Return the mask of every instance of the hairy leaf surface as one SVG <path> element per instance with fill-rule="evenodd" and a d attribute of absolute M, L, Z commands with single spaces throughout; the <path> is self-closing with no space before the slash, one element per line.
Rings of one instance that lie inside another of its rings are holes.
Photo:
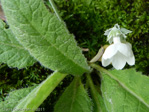
<path fill-rule="evenodd" d="M 15 112 L 19 112 L 17 111 L 21 109 L 21 112 L 26 112 L 26 110 L 29 110 L 29 112 L 34 112 L 50 94 L 55 88 L 59 83 L 60 81 L 64 79 L 67 74 L 63 74 L 58 72 L 55 72 L 52 74 L 44 81 L 38 86 L 33 90 L 25 97 L 22 100 L 18 102 L 18 105 L 14 108 L 16 109 L 12 111 Z"/>
<path fill-rule="evenodd" d="M 102 84 L 102 92 L 104 99 L 104 101 L 109 112 L 149 112 L 149 77 L 145 76 L 144 76 L 140 73 L 135 71 L 135 69 L 129 69 L 125 70 L 121 70 L 117 71 L 117 70 L 110 71 L 110 73 L 104 74 L 103 72 L 102 77 L 103 77 Z"/>
<path fill-rule="evenodd" d="M 79 75 L 89 71 L 89 67 L 88 66 L 85 58 L 83 55 L 81 50 L 77 45 L 73 35 L 69 33 L 64 23 L 60 21 L 59 20 L 56 16 L 48 11 L 45 6 L 42 0 L 1 0 L 4 11 L 11 29 L 16 36 L 19 41 L 30 53 L 33 56 L 44 66 L 53 70 L 57 70 L 64 73 L 68 73 L 76 75 Z"/>
<path fill-rule="evenodd" d="M 10 29 L 6 29 L 5 27 L 5 23 L 1 20 L 0 21 L 0 62 L 8 64 L 8 66 L 13 67 L 22 68 L 33 65 L 36 61 L 29 53 L 17 40 L 14 35 L 11 31 Z"/>
<path fill-rule="evenodd" d="M 98 93 L 97 94 L 97 99 L 95 99 L 99 102 L 100 106 L 99 109 L 100 107 L 100 112 L 108 112 L 104 103 L 103 97 Z M 93 108 L 94 107 L 93 111 L 94 110 L 93 112 L 98 112 L 98 109 L 96 108 L 98 108 L 96 104 L 94 103 L 96 103 L 94 99 L 93 100 L 94 104 Z"/>
<path fill-rule="evenodd" d="M 90 89 L 90 91 L 92 99 L 94 105 L 93 106 L 93 112 L 107 112 L 105 105 L 103 101 L 103 99 L 101 95 L 100 94 L 100 90 L 99 86 L 95 86 L 90 75 L 88 75 L 90 74 L 86 75 L 87 79 L 87 84 L 89 85 Z"/>
<path fill-rule="evenodd" d="M 84 88 L 79 77 L 75 77 L 75 78 L 72 83 L 68 86 L 60 98 L 55 106 L 55 111 L 53 112 L 91 112 L 92 110 L 92 105 L 91 101 Z"/>
<path fill-rule="evenodd" d="M 0 112 L 12 112 L 14 108 L 22 98 L 23 98 L 37 86 L 32 86 L 34 87 L 25 88 L 17 90 L 15 90 L 9 93 L 8 96 L 7 96 L 5 101 L 1 102 L 0 103 Z"/>

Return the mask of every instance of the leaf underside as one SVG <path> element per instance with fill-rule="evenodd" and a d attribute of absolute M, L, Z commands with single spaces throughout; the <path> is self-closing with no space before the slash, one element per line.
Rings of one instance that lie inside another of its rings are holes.
<path fill-rule="evenodd" d="M 73 81 L 66 89 L 58 101 L 55 106 L 54 112 L 91 112 L 92 110 L 92 105 L 91 101 L 84 88 L 82 83 L 81 83 L 80 79 L 76 77 Z"/>
<path fill-rule="evenodd" d="M 55 88 L 59 83 L 67 74 L 63 74 L 58 72 L 54 72 L 54 73 L 50 75 L 47 79 L 37 86 L 37 85 L 32 87 L 20 89 L 21 90 L 16 90 L 12 92 L 10 92 L 8 96 L 7 96 L 5 101 L 0 102 L 0 112 L 27 112 L 25 111 L 34 112 L 40 105 L 49 95 Z"/>
<path fill-rule="evenodd" d="M 126 70 L 122 70 L 118 71 L 116 70 L 110 71 L 110 74 L 111 75 L 102 73 L 102 79 L 103 77 L 102 84 L 102 92 L 104 99 L 105 104 L 108 111 L 111 112 L 149 112 L 149 94 L 148 96 L 149 90 L 149 78 L 145 76 L 144 76 L 140 73 L 135 71 L 135 69 L 128 69 Z"/>
<path fill-rule="evenodd" d="M 44 66 L 53 70 L 57 70 L 63 73 L 68 73 L 76 75 L 80 75 L 84 73 L 89 71 L 89 67 L 88 66 L 85 58 L 82 53 L 81 49 L 78 47 L 73 35 L 69 33 L 64 23 L 58 20 L 58 18 L 47 10 L 42 0 L 1 0 L 3 8 L 4 11 L 11 29 L 16 36 L 19 41 L 30 53 L 36 59 Z"/>
<path fill-rule="evenodd" d="M 13 34 L 10 29 L 6 29 L 5 27 L 5 23 L 1 20 L 0 21 L 0 62 L 5 63 L 10 67 L 16 67 L 20 69 L 25 67 L 33 65 L 36 61 L 29 53 L 17 40 Z"/>
<path fill-rule="evenodd" d="M 34 112 L 42 103 L 50 94 L 55 88 L 63 78 L 66 78 L 64 77 L 68 74 L 63 74 L 58 72 L 54 72 L 54 73 L 50 75 L 47 79 L 40 84 L 34 89 L 25 97 L 20 101 L 19 101 L 17 106 L 14 108 L 17 109 L 12 111 L 14 112 L 18 112 L 19 109 L 23 109 L 22 110 L 21 112 L 27 112 L 24 110 L 27 110 L 28 108 L 29 112 Z"/>
<path fill-rule="evenodd" d="M 12 112 L 14 108 L 22 98 L 26 96 L 29 92 L 35 88 L 37 86 L 32 86 L 34 87 L 25 88 L 17 90 L 10 92 L 8 96 L 6 97 L 6 101 L 0 102 L 0 112 Z"/>
<path fill-rule="evenodd" d="M 99 95 L 99 92 L 97 90 L 100 90 L 99 86 L 95 86 L 96 88 L 96 91 L 93 91 L 97 93 L 96 94 L 97 99 L 96 99 L 99 103 L 99 105 L 101 106 L 97 107 L 98 105 L 96 103 L 95 99 L 93 99 L 94 106 L 93 107 L 93 112 L 98 112 L 98 109 L 99 108 L 101 109 L 99 111 L 102 112 L 108 112 L 105 106 L 103 98 L 101 95 L 100 93 Z"/>

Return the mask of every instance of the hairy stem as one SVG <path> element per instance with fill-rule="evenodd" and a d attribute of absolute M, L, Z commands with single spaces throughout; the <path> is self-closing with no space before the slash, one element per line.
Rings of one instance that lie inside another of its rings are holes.
<path fill-rule="evenodd" d="M 104 72 L 105 73 L 113 79 L 119 82 L 117 78 L 113 75 L 110 73 L 109 72 L 109 71 L 100 66 L 93 63 L 89 65 L 100 72 Z M 102 77 L 99 75 L 98 73 L 99 77 Z"/>
<path fill-rule="evenodd" d="M 109 72 L 107 70 L 100 66 L 93 63 L 91 63 L 90 66 L 97 70 L 101 72 L 103 72 L 109 75 Z M 101 77 L 99 74 L 98 75 Z M 110 76 L 111 76 L 111 75 L 110 74 Z"/>

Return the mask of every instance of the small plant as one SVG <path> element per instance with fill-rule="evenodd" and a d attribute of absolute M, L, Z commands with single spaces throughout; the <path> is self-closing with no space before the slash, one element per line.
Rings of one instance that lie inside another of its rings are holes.
<path fill-rule="evenodd" d="M 117 70 L 124 68 L 126 62 L 130 65 L 135 65 L 135 59 L 131 47 L 130 43 L 126 42 L 126 34 L 132 32 L 124 28 L 120 28 L 119 25 L 115 25 L 112 29 L 106 31 L 104 34 L 108 36 L 108 40 L 110 44 L 105 50 L 105 47 L 101 48 L 97 54 L 89 63 L 86 59 L 82 53 L 82 50 L 78 47 L 73 34 L 70 34 L 64 22 L 60 16 L 54 3 L 52 0 L 49 0 L 50 5 L 55 13 L 51 13 L 45 6 L 43 0 L 1 0 L 2 6 L 8 22 L 9 28 L 7 28 L 5 23 L 0 19 L 0 62 L 5 63 L 11 67 L 17 67 L 18 69 L 25 68 L 31 66 L 36 62 L 38 62 L 43 66 L 48 69 L 53 70 L 53 73 L 43 82 L 36 86 L 26 88 L 10 92 L 5 101 L 0 101 L 0 112 L 6 112 L 4 111 L 15 112 L 23 112 L 27 111 L 31 112 L 38 111 L 45 111 L 41 108 L 38 108 L 42 103 L 51 93 L 58 85 L 67 75 L 72 75 L 75 77 L 71 83 L 60 97 L 56 104 L 54 108 L 54 112 L 124 112 L 122 111 L 131 112 L 149 112 L 149 94 L 148 96 L 149 88 L 149 79 L 147 76 L 143 76 L 140 72 L 136 72 L 134 68 L 123 70 Z M 117 69 L 111 70 L 107 70 L 94 63 L 101 58 L 103 66 L 108 66 L 112 61 L 112 65 Z M 33 72 L 31 75 L 32 80 L 36 80 L 37 78 Z M 93 80 L 93 75 L 98 75 L 98 79 Z M 81 79 L 87 79 L 84 81 Z"/>

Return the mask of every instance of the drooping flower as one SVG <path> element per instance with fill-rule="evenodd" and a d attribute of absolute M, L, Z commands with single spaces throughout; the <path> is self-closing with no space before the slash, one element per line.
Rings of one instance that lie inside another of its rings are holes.
<path fill-rule="evenodd" d="M 110 44 L 111 43 L 113 42 L 113 44 L 109 45 L 105 51 L 102 57 L 102 64 L 104 67 L 107 66 L 112 63 L 112 64 L 114 68 L 120 70 L 118 69 L 123 69 L 126 64 L 126 62 L 130 65 L 134 65 L 135 63 L 135 59 L 134 55 L 132 51 L 132 47 L 131 44 L 125 41 L 126 36 L 126 32 L 124 33 L 122 33 L 122 32 L 117 24 L 114 27 L 114 28 L 109 29 L 106 33 L 106 34 L 108 37 L 107 42 L 108 40 Z M 124 30 L 130 33 L 132 31 L 130 31 L 126 29 Z M 118 28 L 115 27 L 118 26 Z"/>

